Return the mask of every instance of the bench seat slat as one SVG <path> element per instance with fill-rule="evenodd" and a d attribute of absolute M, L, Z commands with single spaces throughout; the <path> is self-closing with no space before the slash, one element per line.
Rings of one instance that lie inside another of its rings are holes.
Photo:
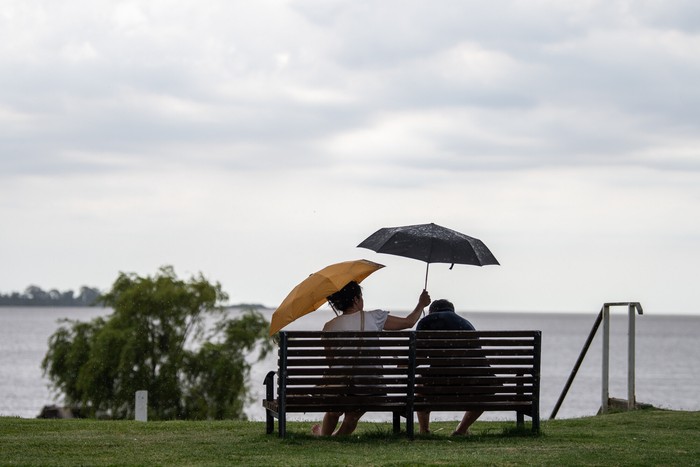
<path fill-rule="evenodd" d="M 403 414 L 405 411 L 406 401 L 389 404 L 367 404 L 360 402 L 356 404 L 346 404 L 340 405 L 333 403 L 320 402 L 317 404 L 305 406 L 288 405 L 285 409 L 287 413 L 298 413 L 327 412 L 397 412 Z"/>
<path fill-rule="evenodd" d="M 407 396 L 403 395 L 380 395 L 376 396 L 370 395 L 361 395 L 340 397 L 336 395 L 329 395 L 313 397 L 308 397 L 292 395 L 287 397 L 287 405 L 298 405 L 323 403 L 323 402 L 335 405 L 339 407 L 346 405 L 358 404 L 360 405 L 365 404 L 370 405 L 372 404 L 379 405 L 387 403 L 406 403 Z"/>
<path fill-rule="evenodd" d="M 427 411 L 460 411 L 473 410 L 496 411 L 527 411 L 531 410 L 532 402 L 488 402 L 480 401 L 456 403 L 453 404 L 434 401 L 427 403 L 423 403 L 416 401 L 413 408 L 417 411 L 429 410 Z"/>

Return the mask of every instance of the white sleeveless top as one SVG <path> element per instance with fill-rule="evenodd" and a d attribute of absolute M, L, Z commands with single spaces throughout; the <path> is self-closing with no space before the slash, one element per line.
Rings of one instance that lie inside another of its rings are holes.
<path fill-rule="evenodd" d="M 342 314 L 327 322 L 323 327 L 323 331 L 361 331 L 361 318 L 360 313 L 364 313 L 364 331 L 382 331 L 388 316 L 389 312 L 382 310 L 372 310 L 347 314 Z"/>

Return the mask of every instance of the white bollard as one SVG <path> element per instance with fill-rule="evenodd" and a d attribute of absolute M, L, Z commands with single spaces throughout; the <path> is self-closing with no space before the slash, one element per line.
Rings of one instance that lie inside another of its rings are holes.
<path fill-rule="evenodd" d="M 136 391 L 135 400 L 135 421 L 141 421 L 146 422 L 147 420 L 148 393 L 148 391 L 144 390 Z"/>

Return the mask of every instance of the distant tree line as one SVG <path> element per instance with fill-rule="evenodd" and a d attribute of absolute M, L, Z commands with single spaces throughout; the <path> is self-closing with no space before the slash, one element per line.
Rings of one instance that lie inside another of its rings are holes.
<path fill-rule="evenodd" d="M 73 307 L 86 306 L 94 306 L 98 305 L 97 301 L 101 296 L 101 292 L 96 288 L 82 286 L 77 296 L 72 290 L 61 292 L 55 289 L 45 291 L 39 287 L 31 284 L 23 293 L 16 292 L 12 292 L 8 294 L 0 294 L 0 306 L 69 306 Z"/>

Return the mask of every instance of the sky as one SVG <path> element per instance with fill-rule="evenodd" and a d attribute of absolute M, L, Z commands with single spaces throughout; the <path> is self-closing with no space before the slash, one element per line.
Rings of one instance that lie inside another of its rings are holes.
<path fill-rule="evenodd" d="M 387 265 L 363 282 L 366 308 L 412 310 L 424 285 L 425 263 L 357 248 L 359 243 L 379 228 L 433 222 L 483 240 L 501 266 L 431 265 L 428 288 L 433 299 L 448 298 L 462 311 L 525 311 L 597 313 L 604 302 L 640 301 L 646 314 L 700 314 L 700 214 L 700 3 L 693 0 L 516 1 L 308 0 L 204 1 L 2 0 L 0 10 L 0 292 L 22 291 L 31 283 L 46 289 L 110 288 L 120 272 L 152 275 L 168 264 L 184 279 L 200 274 L 222 285 L 233 303 L 259 303 L 274 309 L 300 280 L 330 263 L 363 258 Z"/>

